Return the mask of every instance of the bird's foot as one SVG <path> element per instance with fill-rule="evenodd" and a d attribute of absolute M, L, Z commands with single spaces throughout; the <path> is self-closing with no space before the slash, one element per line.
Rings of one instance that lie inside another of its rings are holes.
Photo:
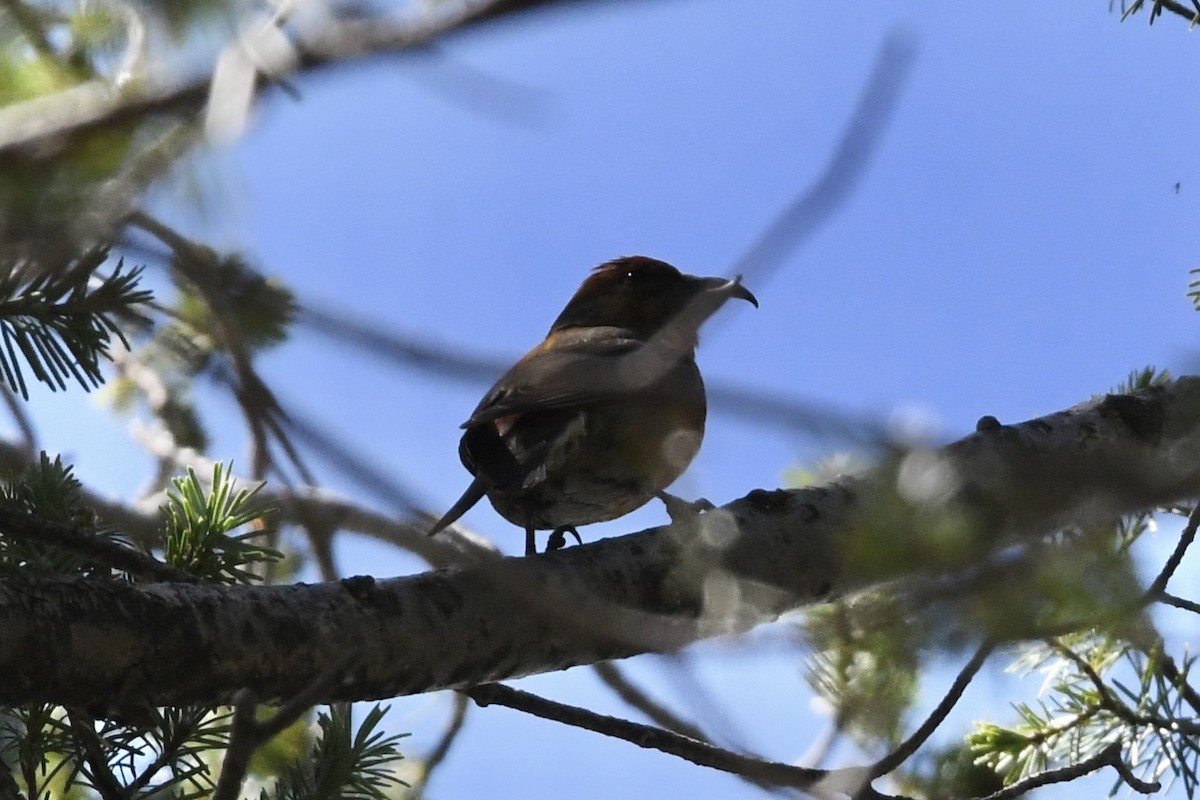
<path fill-rule="evenodd" d="M 703 497 L 695 501 L 689 501 L 660 490 L 655 495 L 664 503 L 668 514 L 673 523 L 687 521 L 706 511 L 714 510 L 715 505 Z"/>
<path fill-rule="evenodd" d="M 561 549 L 566 546 L 566 539 L 565 534 L 569 533 L 576 539 L 577 543 L 581 545 L 582 541 L 580 536 L 575 528 L 571 526 L 556 528 L 547 539 L 546 552 L 550 552 Z"/>

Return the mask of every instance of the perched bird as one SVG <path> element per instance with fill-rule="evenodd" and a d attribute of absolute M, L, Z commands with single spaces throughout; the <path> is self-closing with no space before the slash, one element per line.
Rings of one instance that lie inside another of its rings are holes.
<path fill-rule="evenodd" d="M 706 400 L 703 382 L 694 359 L 699 327 L 729 298 L 741 298 L 757 306 L 757 299 L 737 280 L 686 275 L 664 262 L 645 257 L 624 257 L 602 264 L 591 273 L 554 322 L 545 340 L 520 359 L 487 393 L 464 425 L 459 458 L 475 478 L 464 494 L 434 526 L 430 536 L 446 528 L 486 495 L 502 517 L 526 530 L 526 555 L 536 552 L 535 530 L 553 530 L 546 549 L 562 547 L 567 532 L 579 539 L 575 526 L 615 519 L 660 496 L 671 511 L 686 503 L 664 491 L 686 468 L 699 450 L 705 426 Z"/>

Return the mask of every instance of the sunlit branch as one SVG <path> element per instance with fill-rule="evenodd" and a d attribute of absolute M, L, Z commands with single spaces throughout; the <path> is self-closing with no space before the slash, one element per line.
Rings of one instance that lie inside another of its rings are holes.
<path fill-rule="evenodd" d="M 146 74 L 119 89 L 96 80 L 55 94 L 0 109 L 0 157 L 60 137 L 156 114 L 198 116 L 209 101 L 213 76 L 207 71 L 195 76 L 162 78 Z M 370 57 L 416 50 L 442 36 L 498 16 L 522 12 L 548 3 L 518 3 L 489 0 L 463 0 L 438 3 L 431 12 L 421 8 L 393 14 L 379 14 L 364 18 L 333 20 L 312 31 L 300 31 L 287 42 L 295 71 L 304 75 Z M 286 86 L 286 75 L 259 75 L 255 76 L 254 94 L 270 88 Z M 567 5 L 566 0 L 554 4 Z"/>
<path fill-rule="evenodd" d="M 1200 724 L 1177 718 L 1168 718 L 1136 712 L 1116 697 L 1093 666 L 1071 648 L 1058 641 L 1046 641 L 1047 645 L 1061 656 L 1069 660 L 1092 685 L 1098 695 L 1100 707 L 1128 725 L 1135 726 L 1148 726 L 1162 730 L 1176 730 L 1186 735 L 1195 736 L 1200 735 Z"/>

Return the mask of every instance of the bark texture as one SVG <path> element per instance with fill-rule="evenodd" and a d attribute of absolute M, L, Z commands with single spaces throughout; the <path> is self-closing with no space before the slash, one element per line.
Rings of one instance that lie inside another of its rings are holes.
<path fill-rule="evenodd" d="M 731 504 L 683 522 L 531 558 L 499 558 L 484 552 L 459 558 L 466 564 L 416 576 L 384 580 L 362 577 L 331 584 L 245 587 L 59 579 L 15 575 L 0 579 L 0 705 L 51 702 L 114 711 L 142 706 L 221 702 L 243 687 L 263 698 L 287 698 L 320 677 L 341 676 L 324 700 L 371 699 L 481 683 L 647 652 L 672 650 L 698 639 L 743 630 L 788 611 L 882 581 L 962 569 L 1015 542 L 1033 540 L 1066 525 L 1084 525 L 1200 493 L 1200 378 L 1183 378 L 1165 387 L 1105 398 L 1011 427 L 985 417 L 975 434 L 939 450 L 901 452 L 866 477 L 797 490 L 755 491 Z"/>

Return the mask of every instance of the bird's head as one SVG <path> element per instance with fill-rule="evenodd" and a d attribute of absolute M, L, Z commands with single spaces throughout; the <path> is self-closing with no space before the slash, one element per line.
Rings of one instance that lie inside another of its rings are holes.
<path fill-rule="evenodd" d="M 608 326 L 626 329 L 639 339 L 649 339 L 658 334 L 694 346 L 698 328 L 729 298 L 741 298 L 757 306 L 757 298 L 736 279 L 700 277 L 683 273 L 667 263 L 647 257 L 634 256 L 615 259 L 598 266 L 577 291 L 551 327 L 552 333 L 566 328 Z"/>

